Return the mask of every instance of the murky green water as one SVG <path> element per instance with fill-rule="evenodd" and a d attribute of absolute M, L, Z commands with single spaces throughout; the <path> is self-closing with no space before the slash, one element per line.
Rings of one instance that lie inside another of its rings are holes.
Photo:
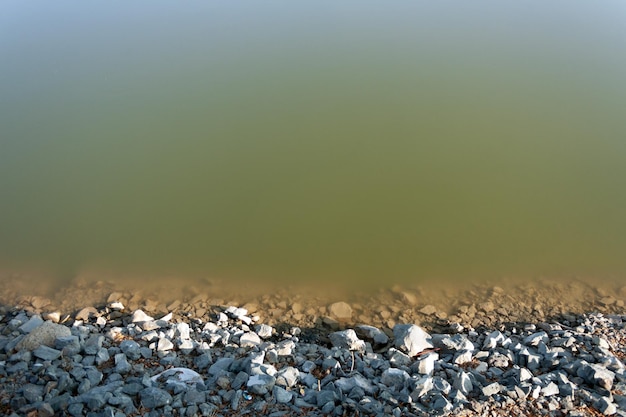
<path fill-rule="evenodd" d="M 120 4 L 3 1 L 0 5 L 0 256 L 4 270 L 41 265 L 66 279 L 85 270 L 266 279 L 330 279 L 342 282 L 379 283 L 425 281 L 445 276 L 462 277 L 541 275 L 625 276 L 626 260 L 626 4 L 620 1 L 488 2 L 228 2 L 178 3 L 143 1 Z"/>

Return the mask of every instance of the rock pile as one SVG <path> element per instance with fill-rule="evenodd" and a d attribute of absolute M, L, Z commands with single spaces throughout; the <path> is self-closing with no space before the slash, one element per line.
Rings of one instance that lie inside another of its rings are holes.
<path fill-rule="evenodd" d="M 245 308 L 231 306 L 221 308 L 207 320 L 174 311 L 156 318 L 141 310 L 126 312 L 122 303 L 114 300 L 105 307 L 84 309 L 61 325 L 32 312 L 10 309 L 4 312 L 0 321 L 0 413 L 13 416 L 130 416 L 134 415 L 165 416 L 291 415 L 334 416 L 354 415 L 397 416 L 455 415 L 474 416 L 522 415 L 626 415 L 625 316 L 594 314 L 571 316 L 567 320 L 514 325 L 477 331 L 459 324 L 449 326 L 449 333 L 430 333 L 415 324 L 396 324 L 390 332 L 366 324 L 331 332 L 321 339 L 307 338 L 307 329 L 296 327 L 280 329 L 261 323 L 260 316 L 250 315 Z M 337 318 L 347 317 L 351 307 L 343 302 L 330 309 Z M 61 315 L 46 316 L 58 320 Z"/>

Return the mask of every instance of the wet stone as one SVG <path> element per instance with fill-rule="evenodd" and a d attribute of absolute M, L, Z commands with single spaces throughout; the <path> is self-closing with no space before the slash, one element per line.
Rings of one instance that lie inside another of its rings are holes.
<path fill-rule="evenodd" d="M 344 320 L 350 320 L 352 317 L 352 308 L 348 303 L 344 302 L 337 302 L 328 306 L 328 311 L 331 317 L 341 321 Z"/>

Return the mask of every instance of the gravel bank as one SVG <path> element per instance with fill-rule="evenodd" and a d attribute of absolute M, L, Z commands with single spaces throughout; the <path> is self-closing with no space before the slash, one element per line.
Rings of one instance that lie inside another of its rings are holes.
<path fill-rule="evenodd" d="M 417 301 L 419 293 L 396 289 L 381 293 L 376 313 L 368 314 L 361 304 L 339 301 L 316 307 L 296 298 L 289 302 L 271 297 L 243 305 L 202 298 L 159 304 L 124 293 L 110 293 L 103 305 L 93 305 L 66 314 L 41 297 L 22 298 L 18 306 L 2 307 L 0 326 L 0 413 L 7 415 L 136 416 L 320 415 L 339 416 L 349 415 L 410 416 L 443 415 L 479 416 L 538 415 L 565 416 L 626 415 L 625 320 L 620 299 L 595 291 L 589 298 L 599 312 L 578 315 L 562 304 L 551 310 L 537 293 L 533 303 L 518 301 L 497 287 L 485 289 L 478 303 L 468 302 L 480 292 L 459 301 L 453 312 Z"/>

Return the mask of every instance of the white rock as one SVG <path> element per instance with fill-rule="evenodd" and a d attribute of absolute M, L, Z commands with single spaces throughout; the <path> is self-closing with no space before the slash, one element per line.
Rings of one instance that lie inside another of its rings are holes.
<path fill-rule="evenodd" d="M 173 349 L 174 345 L 173 344 L 169 339 L 163 337 L 158 340 L 157 351 L 167 351 Z"/>
<path fill-rule="evenodd" d="M 171 312 L 158 319 L 158 321 L 159 321 L 167 323 L 172 319 L 173 315 Z"/>
<path fill-rule="evenodd" d="M 334 346 L 339 348 L 363 352 L 365 351 L 365 342 L 361 340 L 357 337 L 356 332 L 352 329 L 348 329 L 343 331 L 334 332 L 329 335 L 330 340 L 333 345 Z"/>
<path fill-rule="evenodd" d="M 530 379 L 534 376 L 533 375 L 528 369 L 524 368 L 520 368 L 519 373 L 519 381 L 522 382 Z"/>
<path fill-rule="evenodd" d="M 60 312 L 56 311 L 55 312 L 45 313 L 41 316 L 46 320 L 48 320 L 54 323 L 59 323 L 61 316 Z"/>
<path fill-rule="evenodd" d="M 548 343 L 548 337 L 546 332 L 545 331 L 542 331 L 535 333 L 528 336 L 524 339 L 524 344 L 527 345 L 536 346 L 541 342 Z"/>
<path fill-rule="evenodd" d="M 178 336 L 181 340 L 185 340 L 190 339 L 190 328 L 189 324 L 185 323 L 186 322 L 176 323 L 176 331 L 178 335 Z"/>
<path fill-rule="evenodd" d="M 204 325 L 203 330 L 203 331 L 210 332 L 214 332 L 218 330 L 220 328 L 216 324 L 211 322 L 208 322 Z"/>
<path fill-rule="evenodd" d="M 149 321 L 142 321 L 138 322 L 143 331 L 150 331 L 154 330 L 162 328 L 161 327 L 161 326 L 157 321 L 151 320 Z"/>
<path fill-rule="evenodd" d="M 193 350 L 195 346 L 195 342 L 189 339 L 186 339 L 179 343 L 178 347 L 183 353 L 188 354 Z"/>
<path fill-rule="evenodd" d="M 124 309 L 124 305 L 120 302 L 112 302 L 108 304 L 108 308 L 112 310 L 121 311 L 125 310 Z"/>
<path fill-rule="evenodd" d="M 468 350 L 460 352 L 459 352 L 454 359 L 454 363 L 458 365 L 461 365 L 472 361 L 472 351 L 466 351 Z"/>
<path fill-rule="evenodd" d="M 278 372 L 276 368 L 272 365 L 263 363 L 259 364 L 255 363 L 252 363 L 250 369 L 250 375 L 266 375 L 275 376 Z"/>
<path fill-rule="evenodd" d="M 500 343 L 505 339 L 503 334 L 499 331 L 495 331 L 491 333 L 485 338 L 483 345 L 483 349 L 493 349 Z"/>
<path fill-rule="evenodd" d="M 176 368 L 171 368 L 156 375 L 150 378 L 154 382 L 165 381 L 172 382 L 176 382 L 183 383 L 189 385 L 193 385 L 204 382 L 202 376 L 193 370 L 186 368 L 178 367 Z"/>
<path fill-rule="evenodd" d="M 434 347 L 431 341 L 431 336 L 419 326 L 411 324 L 401 324 L 394 326 L 393 330 L 395 343 L 395 346 L 404 351 L 410 356 L 415 356 L 423 351 Z"/>
<path fill-rule="evenodd" d="M 109 329 L 108 329 L 104 336 L 111 340 L 117 340 L 122 338 L 123 336 L 124 329 L 120 327 L 113 327 Z"/>
<path fill-rule="evenodd" d="M 544 397 L 555 395 L 559 393 L 559 389 L 557 385 L 553 382 L 550 382 L 549 384 L 541 389 L 541 392 Z"/>
<path fill-rule="evenodd" d="M 483 395 L 488 397 L 496 394 L 499 393 L 502 388 L 502 386 L 497 382 L 495 382 L 483 387 L 482 390 Z"/>
<path fill-rule="evenodd" d="M 134 323 L 139 322 L 153 321 L 155 319 L 150 316 L 146 314 L 143 310 L 139 309 L 132 313 L 131 321 Z"/>
<path fill-rule="evenodd" d="M 291 355 L 295 347 L 295 345 L 294 341 L 290 340 L 283 340 L 277 344 L 275 349 L 278 355 L 281 356 L 287 356 Z"/>
<path fill-rule="evenodd" d="M 276 384 L 289 388 L 293 387 L 298 381 L 300 376 L 299 370 L 290 366 L 281 369 L 276 375 Z"/>
<path fill-rule="evenodd" d="M 256 333 L 252 332 L 247 332 L 242 335 L 241 335 L 239 343 L 241 347 L 253 347 L 258 345 L 262 342 L 261 341 L 259 337 Z"/>
<path fill-rule="evenodd" d="M 271 326 L 264 324 L 259 324 L 261 325 L 256 325 L 255 328 L 257 335 L 261 338 L 265 339 L 271 337 L 272 333 L 273 333 L 273 329 Z"/>
<path fill-rule="evenodd" d="M 438 353 L 432 352 L 421 356 L 417 360 L 417 369 L 419 374 L 426 375 L 431 375 L 434 371 L 434 366 L 436 361 L 439 357 Z"/>

